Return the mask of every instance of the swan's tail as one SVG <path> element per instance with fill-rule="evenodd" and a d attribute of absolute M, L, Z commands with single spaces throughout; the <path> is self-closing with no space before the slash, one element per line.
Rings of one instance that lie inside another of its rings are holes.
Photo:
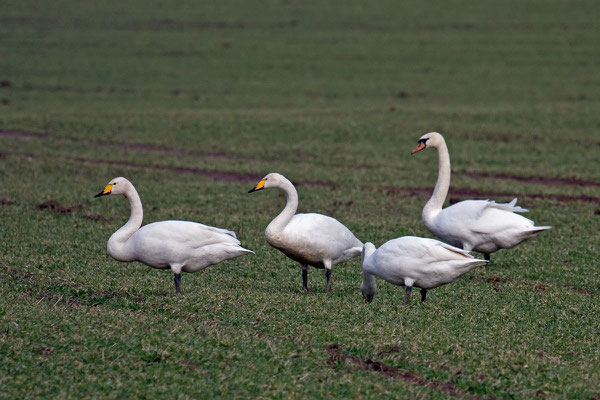
<path fill-rule="evenodd" d="M 347 260 L 358 256 L 361 255 L 362 247 L 363 246 L 360 247 L 356 246 L 358 247 L 353 247 L 343 252 L 343 258 Z"/>
<path fill-rule="evenodd" d="M 476 258 L 469 260 L 452 260 L 451 264 L 454 265 L 455 270 L 454 271 L 457 277 L 473 269 L 478 267 L 483 266 L 489 263 L 489 261 Z"/>
<path fill-rule="evenodd" d="M 489 260 L 477 259 L 476 258 L 472 260 L 467 262 L 467 265 L 471 267 L 472 268 L 483 266 L 489 263 Z"/>
<path fill-rule="evenodd" d="M 519 236 L 520 236 L 524 239 L 526 239 L 534 237 L 541 232 L 552 228 L 551 226 L 535 226 L 533 227 L 522 232 L 521 232 Z"/>

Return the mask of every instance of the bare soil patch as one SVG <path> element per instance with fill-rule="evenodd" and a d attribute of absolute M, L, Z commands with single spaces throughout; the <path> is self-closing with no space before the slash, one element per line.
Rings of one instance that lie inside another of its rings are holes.
<path fill-rule="evenodd" d="M 573 285 L 563 285 L 563 288 L 569 289 L 571 291 L 578 294 L 590 295 L 594 295 L 597 293 L 596 292 L 590 289 L 577 286 Z"/>
<path fill-rule="evenodd" d="M 50 200 L 43 202 L 36 205 L 36 210 L 43 210 L 48 209 L 56 212 L 60 214 L 68 214 L 74 211 L 80 211 L 84 207 L 81 205 L 66 207 L 61 205 L 58 201 L 54 200 Z"/>

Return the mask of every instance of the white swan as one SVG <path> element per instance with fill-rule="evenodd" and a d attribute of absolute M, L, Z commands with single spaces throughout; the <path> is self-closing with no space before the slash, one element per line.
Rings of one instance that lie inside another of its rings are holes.
<path fill-rule="evenodd" d="M 234 232 L 193 222 L 183 221 L 162 221 L 149 224 L 140 228 L 143 218 L 143 212 L 141 200 L 135 188 L 126 178 L 118 177 L 110 181 L 104 190 L 93 197 L 121 194 L 128 198 L 131 208 L 131 215 L 126 224 L 114 233 L 108 240 L 107 249 L 108 254 L 117 261 L 127 262 L 138 261 L 157 269 L 171 269 L 174 274 L 174 280 L 176 293 L 180 292 L 181 271 L 191 273 L 228 259 L 248 254 L 253 252 L 242 247 Z"/>
<path fill-rule="evenodd" d="M 534 226 L 534 221 L 514 213 L 529 211 L 516 205 L 517 199 L 513 199 L 510 203 L 498 203 L 488 200 L 466 200 L 442 209 L 443 204 L 447 195 L 450 183 L 451 168 L 448 150 L 443 136 L 435 131 L 422 136 L 412 154 L 429 147 L 437 148 L 438 154 L 438 179 L 431 198 L 426 204 L 422 213 L 423 222 L 428 229 L 447 243 L 460 247 L 468 251 L 472 250 L 483 253 L 486 260 L 489 260 L 489 254 L 498 250 L 511 248 L 543 231 L 552 228 L 548 226 Z"/>
<path fill-rule="evenodd" d="M 354 235 L 348 228 L 335 219 L 324 215 L 315 213 L 303 214 L 295 214 L 298 206 L 298 197 L 297 192 L 292 183 L 283 176 L 277 173 L 270 173 L 263 178 L 249 193 L 263 189 L 278 188 L 284 191 L 286 196 L 286 205 L 282 212 L 267 226 L 265 233 L 266 239 L 269 244 L 300 264 L 302 269 L 303 289 L 308 291 L 307 282 L 307 271 L 309 265 L 318 268 L 326 268 L 327 292 L 331 291 L 331 269 L 333 265 L 346 261 L 361 254 L 363 244 Z"/>
<path fill-rule="evenodd" d="M 452 282 L 473 268 L 486 264 L 488 261 L 475 258 L 466 251 L 436 240 L 411 236 L 405 236 L 388 241 L 377 249 L 372 243 L 365 243 L 362 259 L 363 280 L 360 287 L 362 294 L 368 302 L 372 301 L 373 297 L 377 290 L 375 276 L 395 285 L 406 286 L 404 305 L 408 303 L 413 286 L 421 289 L 421 301 L 425 302 L 427 289 L 434 288 Z"/>

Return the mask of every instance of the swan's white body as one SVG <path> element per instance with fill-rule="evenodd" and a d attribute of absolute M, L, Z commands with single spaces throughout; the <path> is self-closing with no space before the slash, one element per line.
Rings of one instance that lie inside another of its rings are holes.
<path fill-rule="evenodd" d="M 156 269 L 171 269 L 176 277 L 176 291 L 179 291 L 178 276 L 181 272 L 194 272 L 228 259 L 248 254 L 253 252 L 242 247 L 234 232 L 189 221 L 162 221 L 149 224 L 140 228 L 143 218 L 143 212 L 141 200 L 133 185 L 125 178 L 120 177 L 112 180 L 102 192 L 97 195 L 122 194 L 129 200 L 131 208 L 131 214 L 127 223 L 113 234 L 108 240 L 107 249 L 108 254 L 117 261 L 127 262 L 138 261 Z"/>
<path fill-rule="evenodd" d="M 516 205 L 517 199 L 513 199 L 510 203 L 498 203 L 488 200 L 468 200 L 457 203 L 444 209 L 442 207 L 447 195 L 450 183 L 451 168 L 448 150 L 442 134 L 431 132 L 419 138 L 419 146 L 413 150 L 413 154 L 427 147 L 435 147 L 438 152 L 438 179 L 432 196 L 423 209 L 422 218 L 425 225 L 430 231 L 446 242 L 469 251 L 474 250 L 487 255 L 500 249 L 508 249 L 536 235 L 540 232 L 552 228 L 548 226 L 535 226 L 533 221 L 514 213 L 529 211 Z"/>
<path fill-rule="evenodd" d="M 411 236 L 405 236 L 388 241 L 377 249 L 372 243 L 366 243 L 364 247 L 362 264 L 363 272 L 363 281 L 361 285 L 361 291 L 367 300 L 371 300 L 377 290 L 375 276 L 395 285 L 407 286 L 407 301 L 413 286 L 424 290 L 437 287 L 451 282 L 472 269 L 486 264 L 487 261 L 475 258 L 466 251 L 436 240 Z M 422 291 L 423 302 L 425 297 L 425 291 Z"/>
<path fill-rule="evenodd" d="M 283 228 L 279 229 L 278 221 L 274 220 L 268 226 L 265 232 L 266 240 L 272 247 L 276 248 L 295 261 L 318 268 L 325 268 L 327 264 L 335 265 L 360 255 L 362 248 L 362 244 L 348 228 L 333 218 L 318 213 L 309 213 L 305 214 L 295 214 Z"/>
<path fill-rule="evenodd" d="M 297 192 L 292 183 L 282 175 L 275 173 L 271 173 L 264 177 L 250 192 L 262 189 L 277 188 L 283 190 L 286 196 L 286 205 L 282 212 L 267 226 L 265 233 L 266 240 L 269 244 L 300 264 L 303 271 L 303 283 L 306 290 L 306 270 L 309 265 L 318 268 L 325 268 L 328 279 L 328 290 L 330 289 L 329 280 L 332 266 L 360 255 L 362 250 L 362 244 L 349 229 L 334 218 L 317 213 L 297 214 L 298 198 Z"/>

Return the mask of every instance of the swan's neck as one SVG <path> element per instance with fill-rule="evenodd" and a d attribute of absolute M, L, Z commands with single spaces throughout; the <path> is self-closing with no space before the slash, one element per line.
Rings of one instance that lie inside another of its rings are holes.
<path fill-rule="evenodd" d="M 360 287 L 362 294 L 371 297 L 375 295 L 377 288 L 376 279 L 374 275 L 368 272 L 363 267 L 362 276 L 363 280 Z"/>
<path fill-rule="evenodd" d="M 108 253 L 114 258 L 120 261 L 131 261 L 132 259 L 126 247 L 126 243 L 129 239 L 141 226 L 143 218 L 143 210 L 141 200 L 136 190 L 131 186 L 124 194 L 130 204 L 131 212 L 130 217 L 126 224 L 116 231 L 109 239 L 107 247 Z"/>
<path fill-rule="evenodd" d="M 286 198 L 286 206 L 276 218 L 268 225 L 266 233 L 271 235 L 275 235 L 280 232 L 282 232 L 295 214 L 298 206 L 298 197 L 297 192 L 292 183 L 286 180 L 279 187 L 284 191 Z"/>
<path fill-rule="evenodd" d="M 438 156 L 438 178 L 432 196 L 423 209 L 423 216 L 426 220 L 433 217 L 441 210 L 447 195 L 449 189 L 451 174 L 451 167 L 448 149 L 442 138 L 441 145 L 437 146 Z"/>

